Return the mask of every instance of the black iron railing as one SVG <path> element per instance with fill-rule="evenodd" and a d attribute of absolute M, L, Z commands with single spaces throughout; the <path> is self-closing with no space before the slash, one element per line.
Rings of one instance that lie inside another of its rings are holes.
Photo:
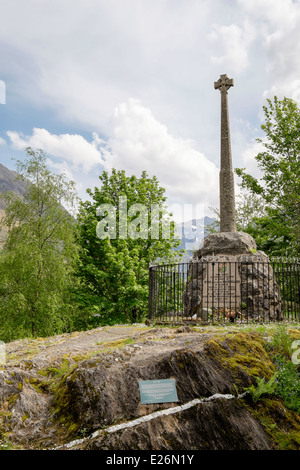
<path fill-rule="evenodd" d="M 300 321 L 300 259 L 282 258 L 275 258 L 243 256 L 237 258 L 228 256 L 212 257 L 186 263 L 166 264 L 149 267 L 149 319 L 161 322 L 199 322 L 203 323 L 228 321 L 242 322 L 259 321 L 264 322 L 288 320 Z"/>

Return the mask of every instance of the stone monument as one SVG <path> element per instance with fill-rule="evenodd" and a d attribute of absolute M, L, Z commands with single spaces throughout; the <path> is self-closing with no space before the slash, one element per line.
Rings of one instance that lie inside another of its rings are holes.
<path fill-rule="evenodd" d="M 220 232 L 208 235 L 199 250 L 195 252 L 189 267 L 188 280 L 183 296 L 184 310 L 184 316 L 207 321 L 209 312 L 222 310 L 229 317 L 243 316 L 243 309 L 248 319 L 280 319 L 282 314 L 280 292 L 268 256 L 263 252 L 258 250 L 254 239 L 247 233 L 237 232 L 236 227 L 234 181 L 232 163 L 229 118 L 228 101 L 228 91 L 234 84 L 233 79 L 229 79 L 225 73 L 214 84 L 214 88 L 220 91 L 221 99 L 220 173 L 219 177 L 220 217 Z"/>
<path fill-rule="evenodd" d="M 235 200 L 234 189 L 234 177 L 232 169 L 231 144 L 230 137 L 229 115 L 228 106 L 228 89 L 234 85 L 233 79 L 229 79 L 226 74 L 220 76 L 220 79 L 216 82 L 214 84 L 215 89 L 219 89 L 221 94 L 221 122 L 220 163 L 221 161 L 219 179 L 220 177 L 220 232 L 236 232 Z"/>

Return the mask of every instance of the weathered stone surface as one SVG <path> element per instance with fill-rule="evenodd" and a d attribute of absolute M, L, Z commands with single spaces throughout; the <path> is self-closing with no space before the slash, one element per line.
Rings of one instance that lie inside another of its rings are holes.
<path fill-rule="evenodd" d="M 257 250 L 257 246 L 255 240 L 249 234 L 242 232 L 220 232 L 218 233 L 213 233 L 207 236 L 203 241 L 203 245 L 200 249 L 195 252 L 194 256 L 194 260 L 200 259 L 203 257 L 215 255 L 216 256 L 221 254 L 224 255 L 251 255 Z M 267 257 L 262 251 L 258 254 L 267 259 Z"/>
<path fill-rule="evenodd" d="M 221 127 L 220 158 L 221 162 L 219 179 L 220 191 L 220 232 L 236 232 L 235 200 L 234 189 L 234 175 L 232 169 L 231 144 L 230 139 L 229 113 L 228 106 L 228 89 L 234 85 L 233 79 L 229 79 L 226 74 L 222 74 L 217 82 L 214 83 L 215 89 L 219 89 L 221 96 Z"/>
<path fill-rule="evenodd" d="M 145 422 L 133 428 L 126 429 L 117 433 L 105 435 L 92 440 L 87 446 L 86 450 L 112 450 L 116 449 L 125 450 L 216 450 L 269 450 L 273 447 L 271 441 L 259 423 L 255 421 L 251 414 L 236 401 L 220 400 L 214 402 L 202 404 L 174 415 L 166 416 L 156 419 L 155 422 Z"/>
<path fill-rule="evenodd" d="M 240 305 L 236 305 L 236 293 L 232 297 L 232 308 L 226 310 L 226 314 L 233 318 L 245 316 L 249 319 L 260 319 L 264 321 L 272 319 L 278 320 L 282 318 L 282 311 L 280 290 L 275 278 L 273 270 L 268 257 L 264 252 L 258 250 L 255 241 L 249 234 L 241 232 L 222 232 L 211 234 L 204 239 L 203 246 L 195 252 L 189 270 L 189 277 L 183 297 L 185 316 L 191 317 L 196 316 L 207 322 L 207 317 L 203 309 L 204 303 L 204 283 L 207 278 L 207 262 L 214 262 L 217 268 L 220 262 L 232 262 L 237 264 L 240 281 L 239 294 L 241 300 Z M 213 306 L 217 309 L 215 317 L 219 315 L 218 302 L 217 298 Z M 237 269 L 233 263 L 233 269 Z"/>
<path fill-rule="evenodd" d="M 59 400 L 53 404 L 58 405 L 59 413 L 67 416 L 71 414 L 75 420 L 82 428 L 97 429 L 105 425 L 110 425 L 126 416 L 130 420 L 145 414 L 146 410 L 152 412 L 170 404 L 163 405 L 157 404 L 144 406 L 140 404 L 138 381 L 171 378 L 176 378 L 176 385 L 179 402 L 183 403 L 189 401 L 198 396 L 206 396 L 216 393 L 228 393 L 233 379 L 232 373 L 228 370 L 224 369 L 213 360 L 206 356 L 204 349 L 205 342 L 191 334 L 192 343 L 186 348 L 187 336 L 184 341 L 178 336 L 175 341 L 166 339 L 156 343 L 143 344 L 140 350 L 129 352 L 130 348 L 116 354 L 114 358 L 95 358 L 89 361 L 82 362 L 78 368 L 69 376 L 63 385 L 64 401 L 64 406 L 60 407 Z"/>
<path fill-rule="evenodd" d="M 78 334 L 64 335 L 54 338 L 20 341 L 7 346 L 8 362 L 0 368 L 0 449 L 5 435 L 13 445 L 26 449 L 125 449 L 183 449 L 271 449 L 274 445 L 263 427 L 251 412 L 251 402 L 235 396 L 236 387 L 241 391 L 255 382 L 255 376 L 270 378 L 274 372 L 274 367 L 264 349 L 264 340 L 260 335 L 248 333 L 227 334 L 216 331 L 199 332 L 189 328 L 149 328 L 144 327 L 119 327 L 101 328 Z M 175 378 L 179 402 L 173 403 L 142 405 L 140 401 L 138 380 Z M 108 432 L 110 425 L 131 423 L 133 419 L 145 417 L 159 410 L 174 409 L 200 397 L 205 401 L 188 409 L 176 411 L 165 416 L 158 416 L 129 428 Z M 222 394 L 211 402 L 211 395 Z M 225 399 L 230 394 L 231 399 Z"/>

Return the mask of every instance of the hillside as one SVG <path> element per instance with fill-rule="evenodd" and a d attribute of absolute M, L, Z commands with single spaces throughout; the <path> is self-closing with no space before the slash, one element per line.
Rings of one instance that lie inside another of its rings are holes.
<path fill-rule="evenodd" d="M 209 226 L 213 225 L 215 221 L 213 218 L 206 216 L 199 219 L 194 219 L 177 224 L 177 231 L 181 239 L 181 243 L 177 250 L 186 250 L 186 254 L 183 260 L 187 261 L 192 257 L 195 250 L 199 249 L 202 241 L 209 233 Z"/>
<path fill-rule="evenodd" d="M 260 333 L 262 327 L 243 328 L 235 327 L 159 327 L 136 324 L 103 327 L 84 332 L 76 332 L 52 337 L 18 340 L 6 345 L 6 361 L 0 368 L 0 449 L 87 450 L 272 450 L 282 449 L 299 450 L 300 416 L 287 408 L 281 399 L 271 395 L 264 395 L 255 403 L 245 388 L 256 383 L 256 376 L 269 380 L 275 369 L 265 346 L 272 338 L 276 325 L 267 326 L 264 334 Z M 169 379 L 175 379 L 178 401 L 142 405 L 139 391 L 139 381 Z M 291 326 L 290 334 L 300 339 L 300 327 Z"/>
<path fill-rule="evenodd" d="M 0 249 L 1 249 L 5 241 L 7 233 L 7 229 L 5 227 L 1 228 L 0 226 Z M 3 216 L 4 218 L 5 212 L 5 210 L 4 209 L 0 209 L 0 222 Z"/>
<path fill-rule="evenodd" d="M 4 165 L 0 164 L 0 194 L 1 194 L 7 191 L 12 191 L 21 196 L 24 192 L 26 188 L 26 185 L 21 181 L 16 179 L 18 175 L 18 173 L 14 171 L 10 170 L 6 167 Z M 5 207 L 4 203 L 0 198 L 0 209 L 5 209 Z"/>
<path fill-rule="evenodd" d="M 16 179 L 18 175 L 18 173 L 14 171 L 10 170 L 6 167 L 0 163 L 0 195 L 8 191 L 12 191 L 20 196 L 25 192 L 26 186 L 22 181 Z M 0 250 L 4 243 L 6 237 L 7 231 L 5 227 L 3 228 L 0 227 Z M 0 220 L 4 216 L 5 212 L 5 205 L 4 201 L 0 198 Z"/>

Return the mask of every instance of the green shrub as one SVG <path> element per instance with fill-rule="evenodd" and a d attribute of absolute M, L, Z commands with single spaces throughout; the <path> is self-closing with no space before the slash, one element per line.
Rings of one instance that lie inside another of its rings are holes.
<path fill-rule="evenodd" d="M 283 400 L 286 407 L 300 414 L 300 377 L 297 365 L 290 361 L 285 361 L 284 358 L 278 368 L 276 383 L 276 388 L 275 393 Z"/>

